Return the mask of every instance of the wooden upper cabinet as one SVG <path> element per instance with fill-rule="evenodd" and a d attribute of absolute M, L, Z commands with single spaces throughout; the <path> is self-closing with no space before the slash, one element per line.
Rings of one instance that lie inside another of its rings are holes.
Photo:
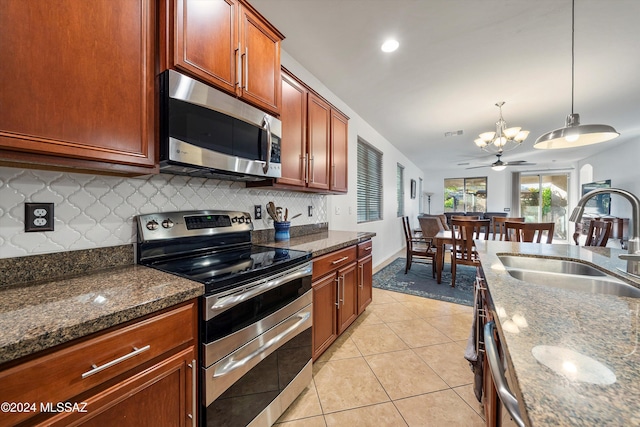
<path fill-rule="evenodd" d="M 161 34 L 161 62 L 164 68 L 174 68 L 201 80 L 276 115 L 280 113 L 281 93 L 280 70 L 280 43 L 284 37 L 247 3 L 237 0 L 172 0 L 168 11 L 164 14 L 168 33 Z"/>
<path fill-rule="evenodd" d="M 311 93 L 308 96 L 308 153 L 309 157 L 308 186 L 310 188 L 325 190 L 329 190 L 330 186 L 330 134 L 331 112 L 330 106 L 327 102 Z"/>
<path fill-rule="evenodd" d="M 292 185 L 302 187 L 306 186 L 306 178 L 307 156 L 306 149 L 307 133 L 307 90 L 299 83 L 283 72 L 282 77 L 282 102 L 281 115 L 282 127 L 281 152 L 282 176 L 277 181 L 281 184 Z"/>
<path fill-rule="evenodd" d="M 238 81 L 236 77 L 236 69 L 239 52 L 237 25 L 237 15 L 238 5 L 235 0 L 177 0 L 175 8 L 176 19 L 174 61 L 175 68 L 195 76 L 231 93 L 235 93 Z"/>
<path fill-rule="evenodd" d="M 0 51 L 2 56 L 0 72 L 0 163 L 11 165 L 30 163 L 69 169 L 98 170 L 133 175 L 157 172 L 155 153 L 155 110 L 154 65 L 156 22 L 156 2 L 148 0 L 62 0 L 54 3 L 46 1 L 0 0 Z"/>
<path fill-rule="evenodd" d="M 238 93 L 245 100 L 277 114 L 280 112 L 281 96 L 280 51 L 280 44 L 283 37 L 265 22 L 263 18 L 247 6 L 243 5 L 240 9 L 241 66 L 242 70 L 241 83 Z"/>
<path fill-rule="evenodd" d="M 347 172 L 348 166 L 348 118 L 333 109 L 331 111 L 331 190 L 335 192 L 341 192 L 346 193 L 348 190 L 348 176 Z"/>

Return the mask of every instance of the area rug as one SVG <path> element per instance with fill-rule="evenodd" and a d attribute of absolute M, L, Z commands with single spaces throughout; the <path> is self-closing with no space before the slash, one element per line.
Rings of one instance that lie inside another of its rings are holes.
<path fill-rule="evenodd" d="M 404 273 L 406 262 L 405 258 L 398 258 L 373 275 L 373 287 L 403 293 L 470 306 L 473 306 L 473 291 L 476 272 L 475 267 L 462 265 L 457 266 L 456 285 L 455 289 L 451 287 L 451 279 L 450 264 L 446 263 L 442 275 L 442 284 L 437 284 L 436 279 L 432 278 L 432 269 L 431 264 L 413 263 L 408 273 Z"/>

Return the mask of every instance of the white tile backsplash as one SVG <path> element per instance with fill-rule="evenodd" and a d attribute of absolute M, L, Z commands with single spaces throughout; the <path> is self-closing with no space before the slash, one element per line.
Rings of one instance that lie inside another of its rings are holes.
<path fill-rule="evenodd" d="M 164 174 L 141 178 L 127 178 L 0 167 L 0 258 L 6 258 L 46 253 L 130 244 L 136 241 L 134 218 L 137 214 L 190 209 L 213 209 L 248 211 L 253 218 L 254 205 L 261 205 L 263 209 L 263 219 L 254 221 L 255 230 L 271 228 L 272 224 L 264 207 L 270 201 L 289 210 L 289 215 L 303 214 L 293 221 L 292 225 L 318 224 L 328 222 L 326 195 L 266 189 L 246 188 L 244 183 Z M 24 233 L 24 202 L 54 202 L 55 231 Z M 307 208 L 313 205 L 313 217 L 307 217 Z"/>

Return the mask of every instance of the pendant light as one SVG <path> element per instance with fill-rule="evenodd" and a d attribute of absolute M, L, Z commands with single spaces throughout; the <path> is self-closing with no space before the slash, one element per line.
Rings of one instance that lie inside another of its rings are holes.
<path fill-rule="evenodd" d="M 574 39 L 575 27 L 575 0 L 572 0 L 572 43 L 571 64 L 572 68 L 571 107 L 571 114 L 567 116 L 565 127 L 546 133 L 539 137 L 534 144 L 534 148 L 541 149 L 551 149 L 570 148 L 594 144 L 611 140 L 619 136 L 619 133 L 611 126 L 602 124 L 580 125 L 580 119 L 579 114 L 574 114 L 574 47 L 575 43 Z"/>

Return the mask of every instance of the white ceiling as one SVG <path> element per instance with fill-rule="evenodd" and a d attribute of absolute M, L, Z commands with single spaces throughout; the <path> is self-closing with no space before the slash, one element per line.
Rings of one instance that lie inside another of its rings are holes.
<path fill-rule="evenodd" d="M 519 126 L 531 132 L 523 146 L 504 155 L 503 160 L 525 160 L 537 163 L 535 169 L 558 167 L 639 137 L 640 130 L 640 0 L 575 0 L 575 94 L 574 112 L 580 114 L 582 124 L 609 124 L 622 134 L 613 141 L 579 149 L 537 150 L 532 147 L 536 137 L 564 125 L 565 116 L 571 113 L 571 0 L 249 0 L 255 7 L 287 37 L 281 47 L 425 172 L 435 169 L 458 169 L 490 163 L 496 158 L 479 150 L 473 142 L 479 133 L 494 130 L 499 113 L 496 102 L 504 100 L 503 114 L 508 126 Z M 384 54 L 379 47 L 388 36 L 400 41 L 400 48 L 394 53 Z M 464 130 L 463 136 L 445 137 L 445 132 Z"/>

